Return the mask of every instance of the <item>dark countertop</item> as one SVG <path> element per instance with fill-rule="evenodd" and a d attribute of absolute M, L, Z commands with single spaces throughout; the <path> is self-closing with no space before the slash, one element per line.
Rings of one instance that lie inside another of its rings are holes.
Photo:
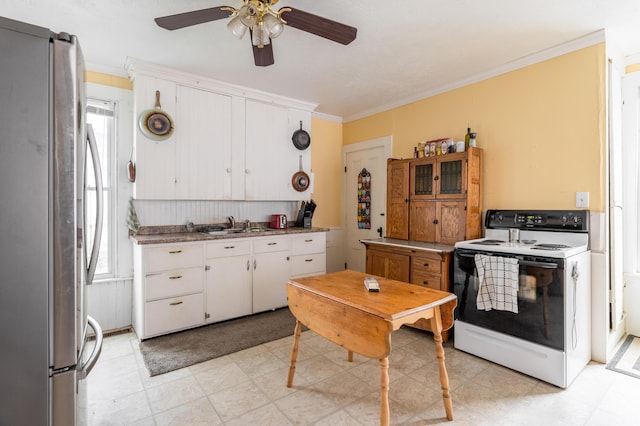
<path fill-rule="evenodd" d="M 359 241 L 366 245 L 382 245 L 419 250 L 430 251 L 441 253 L 450 253 L 454 251 L 454 246 L 445 244 L 418 241 L 387 238 L 379 238 L 375 239 L 363 239 Z"/>
<path fill-rule="evenodd" d="M 313 228 L 291 227 L 286 229 L 271 229 L 267 230 L 232 233 L 221 235 L 212 235 L 205 233 L 196 231 L 192 232 L 176 232 L 145 234 L 134 234 L 129 237 L 137 244 L 142 245 L 191 242 L 200 242 L 224 239 L 241 238 L 269 236 L 298 234 L 318 232 L 328 232 L 330 228 Z"/>

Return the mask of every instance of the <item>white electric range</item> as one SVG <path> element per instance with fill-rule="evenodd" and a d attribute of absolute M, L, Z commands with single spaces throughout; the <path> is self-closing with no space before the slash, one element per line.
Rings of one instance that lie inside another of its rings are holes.
<path fill-rule="evenodd" d="M 590 293 L 589 211 L 584 210 L 488 210 L 485 219 L 485 238 L 455 243 L 453 290 L 458 298 L 454 334 L 454 346 L 458 349 L 468 352 L 561 387 L 567 387 L 590 360 Z M 478 293 L 481 285 L 476 264 L 478 255 L 516 259 L 518 271 L 516 279 L 510 281 L 517 289 L 517 312 L 498 309 L 478 309 Z"/>

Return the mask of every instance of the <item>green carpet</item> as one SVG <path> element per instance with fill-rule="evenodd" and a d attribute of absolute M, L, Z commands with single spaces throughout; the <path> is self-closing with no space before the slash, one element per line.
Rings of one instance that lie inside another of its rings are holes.
<path fill-rule="evenodd" d="M 293 335 L 296 320 L 287 307 L 275 310 L 257 314 L 158 337 L 146 340 L 139 344 L 145 364 L 151 377 L 175 370 L 288 336 Z"/>

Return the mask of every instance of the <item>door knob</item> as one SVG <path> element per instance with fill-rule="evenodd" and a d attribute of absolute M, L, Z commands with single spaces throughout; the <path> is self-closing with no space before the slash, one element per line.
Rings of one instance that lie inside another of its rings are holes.
<path fill-rule="evenodd" d="M 378 227 L 380 228 L 377 228 L 377 232 L 378 232 L 380 237 L 382 237 L 383 228 L 382 227 Z"/>

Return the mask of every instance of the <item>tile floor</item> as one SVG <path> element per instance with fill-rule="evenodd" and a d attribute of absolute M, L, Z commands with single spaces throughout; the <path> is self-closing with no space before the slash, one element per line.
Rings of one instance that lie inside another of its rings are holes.
<path fill-rule="evenodd" d="M 292 337 L 286 338 L 155 377 L 148 377 L 134 333 L 105 338 L 102 355 L 87 381 L 88 425 L 377 425 L 379 420 L 379 362 L 355 355 L 353 363 L 347 362 L 345 351 L 310 331 L 304 331 L 301 336 L 294 386 L 287 389 L 286 382 Z M 640 424 L 640 380 L 607 370 L 602 364 L 590 363 L 568 389 L 564 390 L 454 349 L 451 342 L 444 343 L 455 421 L 447 422 L 443 407 L 433 340 L 431 334 L 408 328 L 403 328 L 392 335 L 393 349 L 390 358 L 390 408 L 392 425 L 625 425 Z"/>

